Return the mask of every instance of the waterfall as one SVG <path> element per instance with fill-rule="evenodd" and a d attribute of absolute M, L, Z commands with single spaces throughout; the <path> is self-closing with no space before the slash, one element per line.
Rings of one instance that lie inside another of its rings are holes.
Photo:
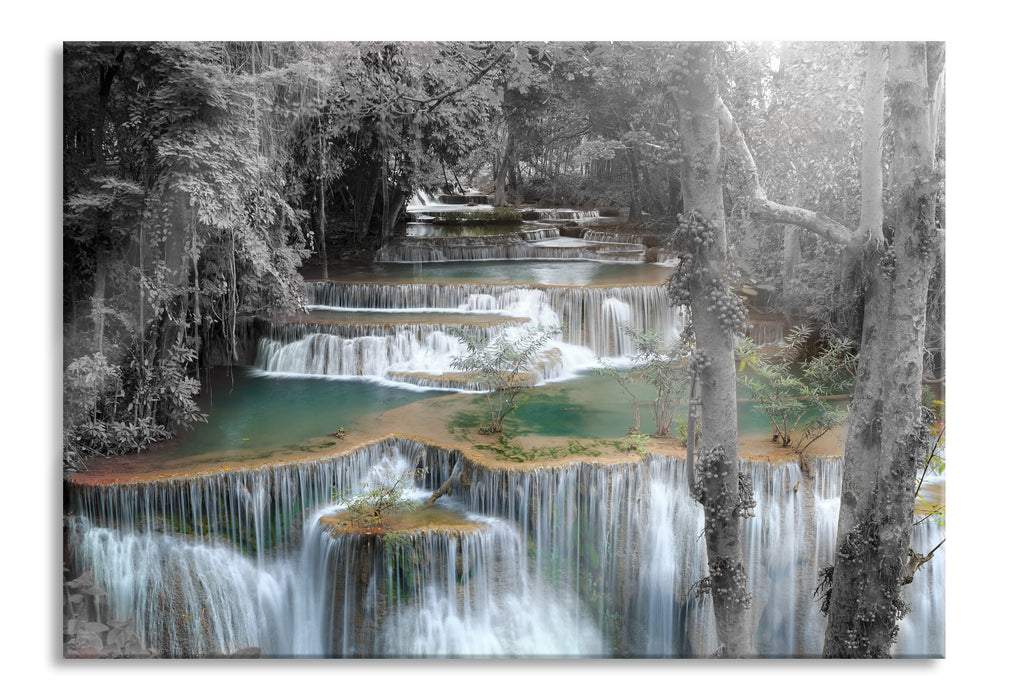
<path fill-rule="evenodd" d="M 112 617 L 134 617 L 144 642 L 170 656 L 202 655 L 258 645 L 270 656 L 456 656 L 545 655 L 706 656 L 714 652 L 715 640 L 710 598 L 696 599 L 693 588 L 706 572 L 702 509 L 689 497 L 683 460 L 662 455 L 620 464 L 575 463 L 552 467 L 492 469 L 470 462 L 460 454 L 391 437 L 339 457 L 289 465 L 138 483 L 72 487 L 70 502 L 80 525 L 71 529 L 71 567 L 76 571 L 90 570 L 105 590 Z M 743 531 L 743 549 L 754 602 L 752 608 L 755 648 L 760 656 L 819 656 L 825 623 L 812 596 L 817 569 L 831 561 L 842 470 L 837 460 L 818 460 L 807 477 L 796 466 L 743 462 L 740 469 L 750 476 L 757 504 Z M 390 544 L 330 530 L 323 516 L 334 513 L 333 488 L 359 494 L 364 484 L 419 473 L 415 496 L 422 498 L 450 478 L 456 487 L 438 503 L 473 524 L 465 529 L 417 529 Z M 900 624 L 896 655 L 935 656 L 944 654 L 944 557 L 942 548 L 902 593 L 912 610 Z M 916 527 L 913 547 L 927 552 L 945 536 L 940 524 Z"/>
<path fill-rule="evenodd" d="M 425 189 L 418 189 L 411 198 L 407 206 L 407 210 L 421 209 L 439 204 L 437 198 L 431 195 Z"/>
<path fill-rule="evenodd" d="M 702 508 L 690 498 L 682 459 L 650 456 L 642 463 L 610 466 L 574 464 L 561 467 L 513 470 L 473 470 L 468 476 L 465 507 L 520 522 L 534 542 L 534 569 L 540 577 L 567 577 L 603 630 L 607 620 L 620 620 L 622 628 L 607 630 L 621 642 L 617 652 L 637 656 L 709 656 L 717 647 L 709 596 L 698 601 L 692 594 L 692 586 L 707 574 Z M 829 459 L 814 462 L 812 478 L 802 477 L 798 464 L 771 465 L 743 460 L 740 469 L 750 477 L 757 503 L 753 518 L 744 520 L 744 554 L 750 588 L 754 593 L 752 626 L 758 656 L 820 656 L 826 623 L 813 596 L 819 569 L 832 562 L 841 480 L 841 462 Z M 937 566 L 902 592 L 913 612 L 901 623 L 902 632 L 894 653 L 915 656 L 941 656 L 944 652 L 944 563 L 936 553 Z M 927 551 L 942 539 L 941 527 L 932 524 L 933 532 L 921 530 L 919 551 Z M 447 479 L 459 465 L 443 461 L 438 479 Z"/>
<path fill-rule="evenodd" d="M 550 220 L 560 220 L 564 221 L 577 220 L 583 220 L 600 218 L 600 213 L 596 210 L 580 210 L 558 209 L 536 209 L 541 219 Z"/>
<path fill-rule="evenodd" d="M 898 623 L 900 630 L 894 650 L 895 655 L 920 657 L 933 656 L 945 656 L 945 544 L 935 552 L 932 559 L 917 572 L 912 583 L 903 588 L 902 597 L 909 605 L 910 611 L 905 618 Z M 913 528 L 911 546 L 917 553 L 928 553 L 945 538 L 945 528 L 932 520 Z"/>
<path fill-rule="evenodd" d="M 271 326 L 268 338 L 283 344 L 295 342 L 312 335 L 327 334 L 349 339 L 368 337 L 393 337 L 405 333 L 415 336 L 419 342 L 424 342 L 426 337 L 436 333 L 449 334 L 452 328 L 465 327 L 468 333 L 484 338 L 491 338 L 498 328 L 517 324 L 520 320 L 511 318 L 504 318 L 490 322 L 482 322 L 468 323 L 466 318 L 460 316 L 459 323 L 407 323 L 396 321 L 394 315 L 390 315 L 390 321 L 386 323 L 282 323 Z"/>
<path fill-rule="evenodd" d="M 644 234 L 608 232 L 600 231 L 586 231 L 584 234 L 584 240 L 589 241 L 607 243 L 614 243 L 642 245 Z"/>
<path fill-rule="evenodd" d="M 390 372 L 447 371 L 451 369 L 452 358 L 462 354 L 463 344 L 460 339 L 439 329 L 421 330 L 404 328 L 388 334 L 347 338 L 328 333 L 311 334 L 290 343 L 266 338 L 260 340 L 256 364 L 257 369 L 270 372 L 336 376 L 361 376 L 385 379 Z"/>
<path fill-rule="evenodd" d="M 746 334 L 754 344 L 758 346 L 783 344 L 784 340 L 786 323 L 782 320 L 770 320 L 756 319 L 749 322 Z"/>
<path fill-rule="evenodd" d="M 259 342 L 255 367 L 264 372 L 342 377 L 357 377 L 452 390 L 481 390 L 478 386 L 453 372 L 452 361 L 466 351 L 462 340 L 450 332 L 449 326 L 464 327 L 487 341 L 499 335 L 515 338 L 534 327 L 562 327 L 561 336 L 551 339 L 533 367 L 536 383 L 564 380 L 598 364 L 599 358 L 625 358 L 634 352 L 633 344 L 622 327 L 661 329 L 665 337 L 678 337 L 683 325 L 682 310 L 668 306 L 662 286 L 654 285 L 615 287 L 557 287 L 547 286 L 406 284 L 370 285 L 317 282 L 308 284 L 307 291 L 314 308 L 349 311 L 387 311 L 393 320 L 395 310 L 435 311 L 457 313 L 461 324 L 371 323 L 296 323 L 279 325 Z M 502 323 L 466 324 L 466 312 L 500 315 Z"/>
<path fill-rule="evenodd" d="M 308 302 L 314 306 L 340 310 L 409 309 L 435 311 L 487 311 L 528 318 L 534 323 L 552 324 L 555 318 L 565 326 L 562 340 L 570 345 L 585 347 L 598 357 L 617 357 L 629 351 L 626 340 L 614 324 L 614 313 L 619 310 L 622 319 L 635 328 L 652 328 L 660 330 L 667 339 L 677 337 L 682 330 L 684 319 L 682 308 L 669 306 L 663 285 L 577 287 L 522 285 L 426 284 L 341 284 L 330 282 L 312 282 L 307 285 Z"/>
<path fill-rule="evenodd" d="M 521 260 L 540 259 L 574 259 L 625 262 L 642 262 L 645 248 L 636 244 L 605 242 L 589 242 L 576 238 L 560 237 L 558 228 L 548 228 L 484 236 L 454 236 L 416 235 L 396 240 L 383 246 L 375 255 L 375 262 L 396 263 Z"/>
<path fill-rule="evenodd" d="M 698 537 L 704 526 L 702 510 L 682 486 L 686 481 L 685 465 L 677 460 L 651 458 L 648 463 L 650 479 L 647 485 L 647 525 L 642 536 L 642 569 L 637 588 L 636 617 L 642 622 L 639 634 L 641 655 L 655 657 L 686 657 L 702 655 L 717 646 L 714 630 L 714 618 L 709 595 L 699 599 L 691 593 L 691 587 L 706 575 L 706 551 L 703 537 Z"/>
<path fill-rule="evenodd" d="M 623 329 L 628 326 L 633 327 L 633 311 L 629 304 L 614 297 L 607 297 L 602 304 L 602 312 L 606 335 L 614 341 L 615 346 L 605 354 L 612 356 L 626 356 L 634 350 L 632 341 L 628 338 Z"/>
<path fill-rule="evenodd" d="M 521 231 L 520 234 L 525 241 L 532 242 L 550 240 L 558 238 L 560 235 L 559 229 L 555 228 L 548 228 L 544 229 L 540 229 L 527 231 Z"/>
<path fill-rule="evenodd" d="M 75 488 L 73 501 L 82 525 L 73 528 L 72 564 L 77 570 L 93 570 L 96 582 L 108 589 L 108 603 L 113 617 L 134 617 L 143 641 L 167 656 L 204 656 L 259 645 L 268 656 L 584 656 L 604 653 L 602 639 L 591 621 L 578 614 L 571 591 L 533 578 L 528 571 L 527 541 L 512 522 L 476 514 L 472 532 L 419 530 L 390 546 L 355 534 L 335 533 L 322 523 L 334 488 L 360 494 L 365 485 L 412 473 L 420 458 L 420 445 L 389 439 L 345 456 L 301 465 L 145 483 Z M 415 491 L 410 495 L 425 499 L 431 492 Z"/>

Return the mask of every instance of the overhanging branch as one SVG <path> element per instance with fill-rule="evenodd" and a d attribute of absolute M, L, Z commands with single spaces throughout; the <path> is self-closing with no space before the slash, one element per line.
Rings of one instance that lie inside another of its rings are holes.
<path fill-rule="evenodd" d="M 470 78 L 468 82 L 461 86 L 447 90 L 439 95 L 426 98 L 417 98 L 404 96 L 407 100 L 424 104 L 424 110 L 431 111 L 438 107 L 442 102 L 452 96 L 468 89 L 481 80 L 490 70 L 504 59 L 510 51 L 504 50 L 486 66 Z"/>
<path fill-rule="evenodd" d="M 759 173 L 744 136 L 724 102 L 718 97 L 716 108 L 722 130 L 723 140 L 736 156 L 744 172 L 744 180 L 743 185 L 751 214 L 761 220 L 798 226 L 818 235 L 833 243 L 844 246 L 851 246 L 857 243 L 856 233 L 833 219 L 813 211 L 793 206 L 784 205 L 768 199 L 759 178 Z"/>

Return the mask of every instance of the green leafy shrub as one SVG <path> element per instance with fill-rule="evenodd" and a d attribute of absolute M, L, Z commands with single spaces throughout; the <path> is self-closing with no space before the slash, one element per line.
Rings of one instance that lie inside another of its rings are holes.
<path fill-rule="evenodd" d="M 333 494 L 338 503 L 345 504 L 350 524 L 355 528 L 369 532 L 384 531 L 389 528 L 389 519 L 393 514 L 411 512 L 420 504 L 406 496 L 407 478 L 404 474 L 391 483 L 381 483 L 371 486 L 365 484 L 365 490 L 355 495 Z"/>
<path fill-rule="evenodd" d="M 473 382 L 486 389 L 488 423 L 479 430 L 483 434 L 494 434 L 503 432 L 503 420 L 520 405 L 521 395 L 531 387 L 530 377 L 545 345 L 560 331 L 559 327 L 545 327 L 541 325 L 526 330 L 518 335 L 500 334 L 488 339 L 463 331 L 455 333 L 466 344 L 466 353 L 452 360 L 452 367 L 470 374 Z"/>
<path fill-rule="evenodd" d="M 639 433 L 634 433 L 623 437 L 618 442 L 620 448 L 628 452 L 636 452 L 642 457 L 647 454 L 647 448 L 651 440 L 650 436 Z"/>
<path fill-rule="evenodd" d="M 828 331 L 822 334 L 820 350 L 808 358 L 801 359 L 813 337 L 812 328 L 800 325 L 790 332 L 781 346 L 772 354 L 766 355 L 749 340 L 742 340 L 736 348 L 740 359 L 739 382 L 756 402 L 755 408 L 768 416 L 775 431 L 772 440 L 801 453 L 812 443 L 843 422 L 848 408 L 838 409 L 826 400 L 829 395 L 849 392 L 853 386 L 856 366 L 856 356 L 852 342 Z M 792 444 L 801 422 L 802 430 L 797 441 Z"/>
<path fill-rule="evenodd" d="M 659 329 L 638 330 L 623 324 L 620 329 L 632 339 L 635 348 L 630 375 L 605 365 L 599 372 L 615 379 L 632 399 L 634 407 L 633 421 L 629 431 L 632 435 L 640 430 L 640 411 L 638 399 L 631 389 L 632 382 L 640 381 L 653 387 L 658 394 L 650 406 L 655 424 L 657 438 L 670 435 L 676 414 L 685 401 L 689 382 L 686 360 L 689 348 L 685 340 L 679 338 L 668 340 Z"/>

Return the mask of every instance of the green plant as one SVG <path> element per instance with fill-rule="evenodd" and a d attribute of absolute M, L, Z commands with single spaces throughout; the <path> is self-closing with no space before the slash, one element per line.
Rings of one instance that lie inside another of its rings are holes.
<path fill-rule="evenodd" d="M 681 337 L 669 341 L 658 329 L 639 330 L 622 324 L 620 329 L 631 338 L 636 351 L 632 358 L 632 375 L 622 374 L 606 366 L 601 372 L 616 379 L 620 385 L 633 398 L 635 413 L 631 433 L 640 429 L 640 417 L 637 398 L 629 388 L 632 378 L 643 382 L 653 387 L 658 394 L 650 406 L 656 427 L 656 437 L 663 437 L 670 434 L 676 414 L 685 399 L 689 381 L 686 359 L 690 347 Z"/>
<path fill-rule="evenodd" d="M 371 486 L 364 484 L 364 490 L 354 495 L 342 494 L 334 491 L 334 500 L 341 504 L 345 504 L 350 524 L 355 527 L 372 533 L 385 531 L 389 525 L 389 518 L 396 513 L 412 512 L 419 504 L 406 495 L 407 478 L 404 474 L 390 483 L 381 483 Z"/>
<path fill-rule="evenodd" d="M 628 452 L 636 451 L 640 456 L 645 456 L 647 452 L 647 447 L 651 440 L 650 436 L 639 433 L 632 433 L 625 436 L 618 441 L 620 448 Z"/>
<path fill-rule="evenodd" d="M 945 526 L 945 503 L 930 503 L 921 491 L 927 476 L 943 476 L 945 469 L 945 436 L 944 405 L 942 401 L 932 400 L 933 409 L 929 429 L 929 453 L 923 464 L 915 489 L 916 510 L 923 515 L 914 524 L 920 524 L 930 519 L 939 524 Z"/>
<path fill-rule="evenodd" d="M 756 408 L 768 416 L 775 431 L 772 440 L 784 447 L 792 447 L 801 454 L 815 441 L 843 422 L 848 408 L 838 409 L 826 400 L 829 395 L 849 392 L 855 377 L 856 357 L 852 342 L 833 333 L 823 333 L 821 351 L 808 359 L 800 359 L 814 334 L 809 326 L 798 326 L 787 335 L 783 344 L 772 354 L 766 355 L 750 341 L 745 339 L 737 345 L 737 355 L 740 359 L 739 381 L 756 402 Z M 796 431 L 804 418 L 803 429 L 793 446 Z"/>
<path fill-rule="evenodd" d="M 503 420 L 520 405 L 519 400 L 522 393 L 532 386 L 530 378 L 543 349 L 547 342 L 560 331 L 559 327 L 545 327 L 541 325 L 527 329 L 517 336 L 506 333 L 499 334 L 490 339 L 480 337 L 472 333 L 457 330 L 457 336 L 466 344 L 466 353 L 452 360 L 453 368 L 470 373 L 474 382 L 485 389 L 488 412 L 488 423 L 479 429 L 481 434 L 494 434 L 503 432 Z"/>
<path fill-rule="evenodd" d="M 686 447 L 688 440 L 688 418 L 685 416 L 675 416 L 674 423 L 676 429 L 676 433 L 679 441 L 682 446 Z M 701 420 L 698 418 L 695 423 L 694 432 L 694 436 L 695 444 L 699 444 L 701 433 Z"/>

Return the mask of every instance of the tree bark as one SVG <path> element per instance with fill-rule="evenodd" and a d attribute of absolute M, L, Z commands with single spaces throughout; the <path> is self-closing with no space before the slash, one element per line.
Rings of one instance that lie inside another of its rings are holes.
<path fill-rule="evenodd" d="M 405 207 L 407 199 L 407 193 L 403 190 L 395 187 L 385 193 L 389 201 L 383 205 L 383 213 L 380 245 L 385 245 L 394 234 L 398 223 Z"/>
<path fill-rule="evenodd" d="M 99 67 L 99 85 L 98 100 L 95 118 L 95 132 L 93 138 L 93 159 L 98 174 L 103 174 L 105 169 L 104 139 L 108 102 L 111 92 L 112 85 L 122 66 L 125 54 L 125 49 L 120 49 L 112 65 Z"/>
<path fill-rule="evenodd" d="M 326 241 L 326 230 L 327 226 L 326 215 L 326 177 L 324 140 L 322 120 L 320 116 L 319 125 L 319 188 L 318 192 L 319 198 L 319 230 L 317 239 L 322 267 L 323 278 L 328 279 L 328 255 Z"/>
<path fill-rule="evenodd" d="M 639 165 L 638 154 L 636 148 L 632 147 L 625 151 L 628 167 L 629 191 L 629 208 L 628 223 L 640 223 L 642 219 L 641 188 L 640 184 Z"/>
<path fill-rule="evenodd" d="M 512 130 L 506 118 L 503 128 L 506 130 L 505 146 L 503 150 L 495 180 L 495 193 L 494 206 L 501 207 L 506 206 L 507 202 L 507 195 L 506 190 L 507 178 L 512 158 L 512 153 L 514 149 L 514 138 Z"/>
<path fill-rule="evenodd" d="M 104 175 L 106 167 L 104 147 L 104 138 L 108 104 L 113 83 L 121 67 L 125 54 L 125 49 L 120 49 L 112 66 L 99 67 L 99 86 L 92 146 L 92 154 L 96 176 Z M 95 317 L 95 343 L 99 355 L 104 352 L 105 305 L 107 270 L 106 256 L 108 252 L 104 245 L 99 244 L 95 253 L 96 267 L 92 304 Z M 109 214 L 102 214 L 99 219 L 99 227 L 104 235 L 111 227 Z"/>
<path fill-rule="evenodd" d="M 785 230 L 783 237 L 782 274 L 782 289 L 786 296 L 790 295 L 795 287 L 795 282 L 794 278 L 796 266 L 801 262 L 801 250 L 799 232 L 791 226 Z"/>
<path fill-rule="evenodd" d="M 941 99 L 942 68 L 929 65 L 925 44 L 894 43 L 889 46 L 888 92 L 895 149 L 890 163 L 892 240 L 874 240 L 875 200 L 883 179 L 865 175 L 877 166 L 875 144 L 882 141 L 882 123 L 877 105 L 867 105 L 864 141 L 871 153 L 863 157 L 862 197 L 874 199 L 871 206 L 863 206 L 860 226 L 854 231 L 813 212 L 768 201 L 760 184 L 754 161 L 738 128 L 724 104 L 720 106 L 721 125 L 736 149 L 745 174 L 751 213 L 765 220 L 800 225 L 864 257 L 866 284 L 859 365 L 849 420 L 835 562 L 831 577 L 828 622 L 823 654 L 828 657 L 888 657 L 897 632 L 896 622 L 906 609 L 900 599 L 913 517 L 915 474 L 923 458 L 925 430 L 921 414 L 922 371 L 928 286 L 941 244 L 935 219 L 937 112 L 933 105 Z M 877 100 L 878 84 L 884 74 L 878 45 L 870 45 L 866 90 L 866 102 Z"/>
<path fill-rule="evenodd" d="M 885 45 L 871 42 L 867 47 L 866 74 L 864 87 L 863 138 L 860 176 L 861 188 L 861 210 L 859 227 L 873 246 L 883 245 L 883 208 L 882 159 L 884 115 L 884 81 L 886 72 Z"/>
<path fill-rule="evenodd" d="M 713 75 L 713 45 L 696 43 L 687 50 L 686 92 L 680 101 L 680 131 L 684 158 L 682 180 L 684 211 L 702 216 L 713 228 L 713 240 L 699 248 L 696 264 L 699 271 L 690 280 L 691 310 L 697 345 L 703 426 L 697 478 L 704 513 L 708 564 L 720 656 L 745 657 L 753 654 L 749 615 L 750 599 L 742 553 L 737 434 L 737 410 L 733 331 L 720 318 L 712 303 L 730 294 L 727 275 L 727 247 L 720 167 L 721 149 L 717 108 L 718 100 Z"/>
<path fill-rule="evenodd" d="M 928 284 L 936 259 L 935 193 L 931 181 L 935 173 L 931 135 L 925 44 L 897 42 L 890 45 L 889 97 L 895 147 L 890 171 L 895 187 L 893 199 L 894 238 L 885 249 L 868 249 L 866 304 L 858 372 L 846 442 L 841 507 L 824 652 L 825 657 L 888 657 L 897 632 L 897 621 L 906 609 L 900 598 L 913 518 L 915 474 L 923 460 L 926 428 L 921 417 L 922 369 Z"/>

